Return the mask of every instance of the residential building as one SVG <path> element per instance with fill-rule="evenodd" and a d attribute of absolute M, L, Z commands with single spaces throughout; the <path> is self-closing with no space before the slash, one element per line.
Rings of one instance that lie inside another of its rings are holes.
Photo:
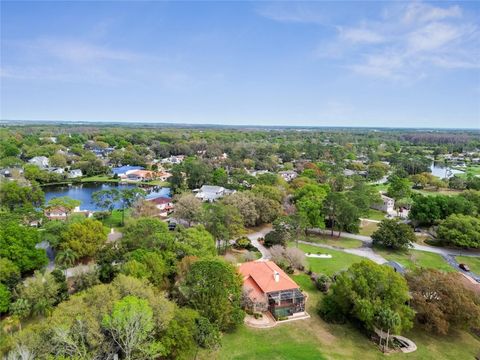
<path fill-rule="evenodd" d="M 48 168 L 49 166 L 49 160 L 47 157 L 43 156 L 36 156 L 29 160 L 29 163 L 35 165 L 41 169 L 44 170 Z"/>
<path fill-rule="evenodd" d="M 281 171 L 278 173 L 285 181 L 289 182 L 296 178 L 298 175 L 299 174 L 295 171 L 291 170 L 287 171 Z"/>
<path fill-rule="evenodd" d="M 143 170 L 144 168 L 140 166 L 130 166 L 126 166 L 115 167 L 111 169 L 112 173 L 115 174 L 119 176 L 126 175 L 127 172 L 133 170 Z"/>
<path fill-rule="evenodd" d="M 197 192 L 196 197 L 201 199 L 204 201 L 213 202 L 226 195 L 233 193 L 234 191 L 223 188 L 225 187 L 208 185 L 203 185 Z"/>
<path fill-rule="evenodd" d="M 71 178 L 75 178 L 82 177 L 83 175 L 82 170 L 78 169 L 74 169 L 69 171 L 69 176 L 67 177 Z"/>
<path fill-rule="evenodd" d="M 390 213 L 394 212 L 395 201 L 394 199 L 389 197 L 382 194 L 381 195 L 382 203 L 379 204 L 375 204 L 371 206 L 374 210 L 375 209 L 388 213 Z"/>
<path fill-rule="evenodd" d="M 157 173 L 157 179 L 164 182 L 168 180 L 172 175 L 171 173 L 165 171 L 161 171 Z"/>
<path fill-rule="evenodd" d="M 162 164 L 170 164 L 174 165 L 175 164 L 179 164 L 183 162 L 185 158 L 185 155 L 178 155 L 176 156 L 171 156 L 167 158 L 163 158 L 161 161 Z"/>
<path fill-rule="evenodd" d="M 148 170 L 128 170 L 125 174 L 120 177 L 133 181 L 150 181 L 154 179 L 156 174 L 152 171 Z"/>
<path fill-rule="evenodd" d="M 156 205 L 156 208 L 160 210 L 160 211 L 159 215 L 165 217 L 166 217 L 171 213 L 173 212 L 174 206 L 172 199 L 167 197 L 156 197 L 158 198 L 148 199 L 146 200 Z"/>
<path fill-rule="evenodd" d="M 53 206 L 55 207 L 50 207 L 45 209 L 44 212 L 45 217 L 46 217 L 50 220 L 66 220 L 70 212 L 70 210 L 62 206 Z"/>
<path fill-rule="evenodd" d="M 279 267 L 273 261 L 254 261 L 244 263 L 239 266 L 239 271 L 243 278 L 243 284 L 244 290 L 248 295 L 251 305 L 251 310 L 255 312 L 260 311 L 269 311 L 277 321 L 286 317 L 300 317 L 306 315 L 305 310 L 305 297 L 296 283 Z"/>

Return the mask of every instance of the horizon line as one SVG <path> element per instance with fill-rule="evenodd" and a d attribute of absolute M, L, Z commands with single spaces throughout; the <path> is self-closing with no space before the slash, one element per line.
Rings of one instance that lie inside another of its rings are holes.
<path fill-rule="evenodd" d="M 364 126 L 360 125 L 265 125 L 243 124 L 230 124 L 208 123 L 169 122 L 167 121 L 146 121 L 124 120 L 59 120 L 25 119 L 18 120 L 6 119 L 0 119 L 0 125 L 4 125 L 10 123 L 61 123 L 66 122 L 65 125 L 72 124 L 88 124 L 93 123 L 105 125 L 114 124 L 150 125 L 165 126 L 180 126 L 196 128 L 197 127 L 215 127 L 238 128 L 268 128 L 273 129 L 277 128 L 310 129 L 320 128 L 329 129 L 403 129 L 426 130 L 459 130 L 480 131 L 480 125 L 478 128 L 474 127 L 468 128 L 463 127 L 459 128 L 443 127 L 435 127 L 387 126 L 374 126 L 368 125 Z"/>

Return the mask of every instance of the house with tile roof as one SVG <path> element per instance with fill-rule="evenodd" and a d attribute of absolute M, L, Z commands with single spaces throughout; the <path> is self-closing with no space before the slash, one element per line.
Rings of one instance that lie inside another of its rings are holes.
<path fill-rule="evenodd" d="M 273 316 L 277 320 L 287 317 L 294 317 L 300 315 L 305 315 L 305 297 L 296 283 L 279 267 L 272 261 L 254 261 L 244 263 L 239 266 L 239 271 L 242 276 L 243 280 L 244 293 L 246 293 L 252 305 L 252 312 L 268 310 Z"/>

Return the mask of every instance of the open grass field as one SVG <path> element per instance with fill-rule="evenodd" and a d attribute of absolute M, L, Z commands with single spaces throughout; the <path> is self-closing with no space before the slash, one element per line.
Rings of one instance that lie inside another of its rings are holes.
<path fill-rule="evenodd" d="M 459 177 L 466 179 L 470 176 L 473 176 L 480 175 L 480 165 L 468 165 L 466 169 L 464 168 L 456 168 L 465 172 L 462 174 L 458 174 Z"/>
<path fill-rule="evenodd" d="M 345 248 L 357 248 L 362 246 L 362 241 L 356 239 L 344 238 L 345 237 L 340 238 L 336 237 L 336 232 L 334 237 L 327 235 L 309 235 L 302 238 L 300 240 L 316 243 Z"/>
<path fill-rule="evenodd" d="M 432 268 L 448 272 L 455 271 L 440 255 L 423 251 L 416 250 L 402 251 L 391 251 L 376 247 L 374 251 L 388 260 L 397 262 L 404 266 L 405 268 L 413 270 L 420 267 L 428 268 Z"/>
<path fill-rule="evenodd" d="M 371 236 L 378 228 L 379 223 L 363 220 L 361 226 L 359 233 L 360 235 Z"/>
<path fill-rule="evenodd" d="M 412 189 L 414 193 L 419 193 L 425 196 L 429 196 L 442 195 L 453 196 L 458 195 L 463 192 L 460 190 L 456 190 L 445 188 L 441 188 L 437 190 L 431 189 Z"/>
<path fill-rule="evenodd" d="M 299 249 L 307 253 L 317 254 L 318 253 L 331 254 L 333 258 L 327 259 L 306 257 L 306 268 L 316 273 L 321 273 L 331 275 L 341 270 L 345 270 L 352 264 L 364 260 L 364 258 L 359 256 L 354 255 L 345 253 L 341 251 L 326 249 L 319 248 L 311 245 L 299 244 Z M 295 244 L 291 243 L 291 247 L 295 247 Z"/>
<path fill-rule="evenodd" d="M 308 276 L 303 274 L 292 277 L 308 295 L 307 310 L 311 316 L 310 319 L 281 324 L 269 329 L 252 329 L 242 325 L 237 331 L 223 336 L 221 349 L 214 351 L 201 351 L 198 358 L 204 360 L 251 360 L 304 360 L 316 359 L 349 360 L 373 360 L 377 359 L 410 360 L 436 360 L 459 359 L 473 359 L 480 349 L 480 339 L 466 332 L 455 332 L 447 336 L 430 335 L 415 329 L 405 335 L 417 343 L 418 351 L 409 354 L 397 353 L 386 356 L 379 351 L 374 343 L 369 340 L 360 330 L 349 324 L 338 325 L 325 323 L 317 314 L 316 309 L 322 295 L 313 285 Z"/>
<path fill-rule="evenodd" d="M 467 264 L 470 268 L 471 271 L 477 274 L 480 274 L 480 259 L 479 257 L 461 256 L 457 256 L 456 259 L 458 263 L 462 263 Z"/>
<path fill-rule="evenodd" d="M 111 215 L 110 215 L 106 218 L 102 220 L 102 223 L 109 228 L 119 228 L 123 227 L 122 224 L 122 211 L 120 210 L 113 210 Z M 126 208 L 125 213 L 125 219 L 126 221 L 129 217 L 130 210 Z"/>
<path fill-rule="evenodd" d="M 373 220 L 377 220 L 380 221 L 385 219 L 386 215 L 384 212 L 377 210 L 373 209 L 369 209 L 368 215 L 363 218 L 365 218 Z"/>
<path fill-rule="evenodd" d="M 105 175 L 97 175 L 99 176 L 94 176 L 82 178 L 81 181 L 82 182 L 108 182 L 117 183 L 119 182 L 119 178 L 115 179 Z"/>

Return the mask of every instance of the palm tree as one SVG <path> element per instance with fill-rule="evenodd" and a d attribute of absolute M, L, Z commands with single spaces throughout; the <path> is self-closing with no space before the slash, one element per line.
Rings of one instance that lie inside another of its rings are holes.
<path fill-rule="evenodd" d="M 56 263 L 67 268 L 72 266 L 78 258 L 78 254 L 70 248 L 66 248 L 58 253 L 55 258 Z"/>

